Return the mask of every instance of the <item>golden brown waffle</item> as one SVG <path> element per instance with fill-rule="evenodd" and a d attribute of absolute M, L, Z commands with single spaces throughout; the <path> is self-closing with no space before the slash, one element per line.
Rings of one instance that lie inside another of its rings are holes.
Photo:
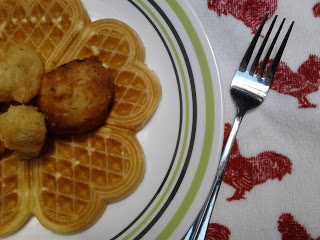
<path fill-rule="evenodd" d="M 6 152 L 0 159 L 0 237 L 15 231 L 25 223 L 27 219 L 34 215 L 46 227 L 54 231 L 62 233 L 76 232 L 89 227 L 100 217 L 108 203 L 122 199 L 134 191 L 143 179 L 145 168 L 145 161 L 143 151 L 135 136 L 137 131 L 144 126 L 155 110 L 161 97 L 161 88 L 157 77 L 144 63 L 145 50 L 139 36 L 127 25 L 116 20 L 109 19 L 92 22 L 80 0 L 0 0 L 0 56 L 4 56 L 9 46 L 17 43 L 29 45 L 37 51 L 45 63 L 45 70 L 49 71 L 56 67 L 73 59 L 97 55 L 103 63 L 110 71 L 115 80 L 115 102 L 108 119 L 104 126 L 95 132 L 79 136 L 60 138 L 49 137 L 40 158 L 26 162 L 18 160 L 14 153 Z"/>
<path fill-rule="evenodd" d="M 1 235 L 6 235 L 15 231 L 21 227 L 30 216 L 31 208 L 31 203 L 29 187 L 29 179 L 30 173 L 28 170 L 27 162 L 19 160 L 14 154 L 10 152 L 6 152 L 4 155 L 0 156 L 0 224 L 0 231 Z"/>
<path fill-rule="evenodd" d="M 46 154 L 36 161 L 32 167 L 35 170 L 32 182 L 35 184 L 36 193 L 33 200 L 35 214 L 41 223 L 45 226 L 55 231 L 64 233 L 78 231 L 91 225 L 94 221 L 100 217 L 107 203 L 122 199 L 132 192 L 136 187 L 137 183 L 141 182 L 145 168 L 144 155 L 139 143 L 132 131 L 114 127 L 105 127 L 94 133 L 87 134 L 76 137 L 74 136 L 62 139 L 60 138 L 48 143 Z"/>

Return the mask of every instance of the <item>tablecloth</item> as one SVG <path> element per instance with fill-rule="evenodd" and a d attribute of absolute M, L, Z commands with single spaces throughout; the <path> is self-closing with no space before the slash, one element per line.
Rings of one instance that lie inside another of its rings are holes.
<path fill-rule="evenodd" d="M 266 11 L 271 11 L 264 30 L 265 33 L 273 18 L 278 14 L 278 18 L 275 28 L 279 25 L 282 19 L 287 18 L 283 29 L 287 30 L 292 20 L 296 22 L 283 55 L 276 75 L 266 100 L 259 108 L 248 113 L 243 119 L 212 216 L 206 239 L 211 240 L 233 239 L 246 240 L 256 239 L 263 240 L 277 239 L 290 240 L 302 240 L 320 239 L 320 149 L 319 145 L 320 127 L 320 93 L 319 89 L 320 73 L 320 0 L 188 0 L 204 26 L 215 55 L 221 80 L 223 93 L 225 133 L 229 130 L 235 116 L 236 109 L 229 93 L 230 85 L 234 74 L 252 38 Z M 283 38 L 285 30 L 279 38 Z"/>

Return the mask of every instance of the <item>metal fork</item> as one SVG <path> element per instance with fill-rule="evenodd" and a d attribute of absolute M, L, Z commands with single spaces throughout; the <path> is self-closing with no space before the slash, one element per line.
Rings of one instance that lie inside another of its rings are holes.
<path fill-rule="evenodd" d="M 263 27 L 268 17 L 269 12 L 267 12 L 252 41 L 249 46 L 231 83 L 230 93 L 237 108 L 237 113 L 230 133 L 224 147 L 213 184 L 205 203 L 197 217 L 183 239 L 185 240 L 204 239 L 217 196 L 220 188 L 227 165 L 235 139 L 238 130 L 242 120 L 247 111 L 251 110 L 259 106 L 264 101 L 275 74 L 282 55 L 292 29 L 294 22 L 292 22 L 271 65 L 264 77 L 263 76 L 269 59 L 276 42 L 283 26 L 285 18 L 281 23 L 267 52 L 265 57 L 257 72 L 256 70 L 260 58 L 263 52 L 277 18 L 277 16 L 274 18 L 251 66 L 249 72 L 247 69 L 256 44 L 260 36 Z"/>

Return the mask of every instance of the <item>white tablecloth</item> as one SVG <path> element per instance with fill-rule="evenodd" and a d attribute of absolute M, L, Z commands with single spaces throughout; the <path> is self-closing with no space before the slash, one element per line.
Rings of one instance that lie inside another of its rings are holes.
<path fill-rule="evenodd" d="M 278 14 L 278 18 L 275 29 L 285 17 L 284 30 L 288 29 L 291 21 L 296 21 L 271 89 L 265 101 L 260 107 L 246 115 L 239 130 L 236 142 L 218 198 L 212 217 L 210 227 L 207 234 L 207 239 L 268 240 L 272 239 L 295 240 L 320 239 L 320 194 L 320 93 L 319 89 L 320 73 L 320 0 L 188 0 L 194 9 L 205 28 L 213 48 L 216 57 L 221 79 L 224 98 L 224 116 L 225 128 L 227 132 L 234 119 L 236 110 L 229 93 L 230 83 L 247 47 L 251 40 L 266 11 L 270 11 L 271 18 L 267 21 L 263 34 L 265 33 L 274 16 Z M 282 31 L 281 41 L 286 31 Z"/>

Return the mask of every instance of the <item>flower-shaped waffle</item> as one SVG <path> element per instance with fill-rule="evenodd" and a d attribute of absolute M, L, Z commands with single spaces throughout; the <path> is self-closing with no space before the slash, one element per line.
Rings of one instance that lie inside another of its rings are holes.
<path fill-rule="evenodd" d="M 8 152 L 0 157 L 0 235 L 6 235 L 15 231 L 25 223 L 30 216 L 35 216 L 48 229 L 62 233 L 77 232 L 90 226 L 100 217 L 108 203 L 124 198 L 134 191 L 143 179 L 145 168 L 144 153 L 136 137 L 136 132 L 142 127 L 155 111 L 161 97 L 161 88 L 157 76 L 143 64 L 145 51 L 139 36 L 128 26 L 120 21 L 108 19 L 92 22 L 80 0 L 0 0 L 0 53 L 3 57 L 9 46 L 17 43 L 29 45 L 35 49 L 43 59 L 47 71 L 76 58 L 84 58 L 96 54 L 105 66 L 109 69 L 115 80 L 115 98 L 113 107 L 105 125 L 94 132 L 79 136 L 57 137 L 49 137 L 39 158 L 21 162 L 13 153 Z"/>

